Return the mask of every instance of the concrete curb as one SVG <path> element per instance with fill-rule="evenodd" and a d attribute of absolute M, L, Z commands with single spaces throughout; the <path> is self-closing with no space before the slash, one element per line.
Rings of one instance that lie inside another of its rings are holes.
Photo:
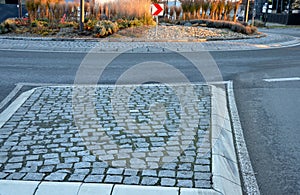
<path fill-rule="evenodd" d="M 49 37 L 25 37 L 19 36 L 21 37 L 15 36 L 16 37 L 10 36 L 0 36 L 0 38 L 4 39 L 13 40 L 20 40 L 41 41 L 72 41 L 77 42 L 75 41 L 90 42 L 176 42 L 195 42 L 216 41 L 237 40 L 250 39 L 266 37 L 267 35 L 263 33 L 255 35 L 252 35 L 248 37 L 234 38 L 212 38 L 192 39 L 182 39 L 170 40 L 164 39 L 156 40 L 152 40 L 137 38 L 130 38 L 126 39 L 114 38 L 103 39 L 97 38 L 77 38 Z"/>
<path fill-rule="evenodd" d="M 52 47 L 39 47 L 32 44 L 26 43 L 19 45 L 6 44 L 0 47 L 0 51 L 10 51 L 41 52 L 64 53 L 105 53 L 118 52 L 124 48 L 128 48 L 127 52 L 138 53 L 155 53 L 168 52 L 165 48 L 173 50 L 171 51 L 184 52 L 211 52 L 216 51 L 220 52 L 225 51 L 241 51 L 273 49 L 283 48 L 296 46 L 300 46 L 300 39 L 295 37 L 290 38 L 294 40 L 288 40 L 271 43 L 258 42 L 256 43 L 250 43 L 241 41 L 235 42 L 230 42 L 230 40 L 222 41 L 189 42 L 189 41 L 174 42 L 170 41 L 144 42 L 111 42 L 101 41 L 101 42 L 78 40 L 72 42 L 82 43 L 87 42 L 100 44 L 94 47 L 87 46 L 73 47 L 58 46 Z M 146 48 L 152 46 L 152 45 L 162 49 L 159 51 L 150 51 Z M 38 38 L 35 38 L 31 41 L 54 41 L 49 39 L 42 40 Z M 105 46 L 111 43 L 117 45 L 110 48 Z M 12 38 L 12 40 L 21 40 L 23 39 Z M 1 36 L 0 39 L 5 40 Z M 144 47 L 139 47 L 140 44 Z"/>
<path fill-rule="evenodd" d="M 212 129 L 211 139 L 212 141 L 212 173 L 213 189 L 223 194 L 242 194 L 242 188 L 240 180 L 237 158 L 236 156 L 230 118 L 228 111 L 226 91 L 226 84 L 220 87 L 212 86 L 212 108 L 211 115 L 212 125 L 211 123 Z"/>
<path fill-rule="evenodd" d="M 242 183 L 245 195 L 246 194 L 254 194 L 259 195 L 260 193 L 258 186 L 252 166 L 244 138 L 243 133 L 243 132 L 239 118 L 237 107 L 235 101 L 234 93 L 233 88 L 233 84 L 231 80 L 227 85 L 228 85 L 227 90 L 228 100 L 230 113 L 234 137 L 235 139 L 235 144 L 237 151 L 238 161 L 240 169 L 242 179 Z"/>
<path fill-rule="evenodd" d="M 0 195 L 20 194 L 29 195 L 33 194 L 44 195 L 49 194 L 53 195 L 57 194 L 72 195 L 78 194 L 82 195 L 87 194 L 94 194 L 98 193 L 112 195 L 120 195 L 129 194 L 134 195 L 145 194 L 143 195 L 158 193 L 162 195 L 197 195 L 202 194 L 206 195 L 215 194 L 242 194 L 242 185 L 245 189 L 246 194 L 259 194 L 259 192 L 254 175 L 249 175 L 252 169 L 248 154 L 246 148 L 239 147 L 241 145 L 245 146 L 243 138 L 240 134 L 241 128 L 238 130 L 239 121 L 235 105 L 232 87 L 232 83 L 225 82 L 219 87 L 211 85 L 212 89 L 211 103 L 212 107 L 211 114 L 211 126 L 212 130 L 211 134 L 212 150 L 212 189 L 204 189 L 154 186 L 140 186 L 112 184 L 107 184 L 72 182 L 55 182 L 33 181 L 0 180 Z M 30 96 L 38 87 L 23 93 L 12 102 L 0 115 L 0 128 L 13 114 Z M 234 137 L 236 142 L 238 158 L 236 155 L 236 151 L 234 143 Z M 243 184 L 241 183 L 239 167 L 241 167 L 241 172 Z M 65 85 L 59 85 L 56 87 L 62 87 Z M 228 94 L 228 104 L 227 101 L 227 96 L 226 91 Z M 250 166 L 251 170 L 246 170 Z M 242 159 L 242 162 L 237 161 Z M 239 139 L 237 139 L 237 134 Z"/>
<path fill-rule="evenodd" d="M 206 190 L 200 189 L 185 188 L 171 187 L 147 186 L 122 185 L 118 184 L 82 183 L 80 182 L 65 182 L 27 181 L 5 180 L 0 180 L 0 191 L 1 195 L 14 195 L 18 194 L 27 195 L 100 195 L 141 195 L 139 194 L 147 195 L 151 195 L 159 193 L 161 195 L 217 195 L 220 194 L 213 190 L 205 189 Z"/>

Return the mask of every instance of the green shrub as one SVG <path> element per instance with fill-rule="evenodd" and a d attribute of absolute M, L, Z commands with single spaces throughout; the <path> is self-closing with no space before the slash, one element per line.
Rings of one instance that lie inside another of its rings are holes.
<path fill-rule="evenodd" d="M 257 27 L 265 27 L 265 23 L 262 21 L 258 20 L 254 20 L 254 26 Z"/>
<path fill-rule="evenodd" d="M 4 22 L 4 27 L 8 29 L 9 31 L 13 31 L 16 30 L 17 27 L 15 19 L 8 18 L 10 19 L 6 19 Z"/>
<path fill-rule="evenodd" d="M 216 21 L 215 23 L 214 21 L 214 27 L 217 28 L 224 28 L 224 24 L 226 23 L 220 21 Z"/>
<path fill-rule="evenodd" d="M 0 34 L 4 34 L 5 32 L 5 28 L 3 24 L 1 22 L 0 27 Z"/>
<path fill-rule="evenodd" d="M 152 26 L 156 24 L 156 22 L 154 21 L 152 16 L 150 15 L 145 15 L 141 20 L 141 22 L 145 25 L 147 25 Z"/>
<path fill-rule="evenodd" d="M 42 21 L 38 20 L 38 26 L 49 27 L 49 25 L 48 21 L 43 21 L 45 20 Z"/>
<path fill-rule="evenodd" d="M 3 22 L 0 24 L 0 34 L 2 34 L 16 31 L 17 27 L 18 29 L 18 23 L 17 25 L 16 19 L 12 19 L 10 18 L 8 19 L 7 19 Z"/>
<path fill-rule="evenodd" d="M 95 27 L 98 21 L 93 19 L 88 19 L 86 23 L 84 25 L 85 30 L 91 31 L 94 30 Z"/>
<path fill-rule="evenodd" d="M 115 22 L 117 22 L 119 29 L 129 28 L 128 27 L 130 26 L 130 21 L 129 21 L 126 19 L 119 19 Z"/>
<path fill-rule="evenodd" d="M 231 21 L 217 20 L 206 19 L 202 19 L 200 20 L 191 20 L 190 23 L 195 24 L 197 24 L 201 26 L 204 25 L 211 28 L 226 28 L 231 30 L 235 32 L 241 33 L 249 35 L 253 34 L 257 32 L 257 28 L 252 26 L 246 25 L 246 23 L 236 23 Z M 185 22 L 184 22 L 179 23 L 184 26 Z"/>
<path fill-rule="evenodd" d="M 135 19 L 130 21 L 130 26 L 133 27 L 142 26 L 143 24 L 141 21 L 135 18 Z"/>
<path fill-rule="evenodd" d="M 253 26 L 251 26 L 251 34 L 253 34 L 257 33 L 257 29 L 258 31 L 257 27 Z"/>
<path fill-rule="evenodd" d="M 104 21 L 98 21 L 95 25 L 93 31 L 95 37 L 105 37 L 111 35 L 115 33 L 119 30 L 119 27 L 117 22 L 113 22 L 106 20 L 102 20 Z"/>
<path fill-rule="evenodd" d="M 243 25 L 238 23 L 234 23 L 233 25 L 232 23 L 231 29 L 232 31 L 240 33 L 245 33 L 245 26 L 243 26 Z"/>
<path fill-rule="evenodd" d="M 64 22 L 59 24 L 58 27 L 61 28 L 71 28 L 72 27 L 77 29 L 79 26 L 80 25 L 76 22 L 72 21 L 70 22 Z"/>
<path fill-rule="evenodd" d="M 31 27 L 38 27 L 38 22 L 39 21 L 35 20 L 31 22 Z"/>

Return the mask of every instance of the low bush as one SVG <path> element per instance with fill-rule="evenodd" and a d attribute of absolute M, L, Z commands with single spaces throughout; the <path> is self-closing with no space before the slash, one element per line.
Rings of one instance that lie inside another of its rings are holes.
<path fill-rule="evenodd" d="M 89 19 L 85 22 L 84 27 L 84 29 L 88 31 L 92 31 L 95 27 L 98 21 L 93 19 Z"/>
<path fill-rule="evenodd" d="M 21 21 L 23 20 L 10 18 L 8 19 L 7 19 L 3 22 L 0 24 L 0 34 L 9 33 L 9 32 L 13 32 L 19 27 L 25 24 L 27 22 Z"/>
<path fill-rule="evenodd" d="M 105 37 L 111 35 L 115 33 L 119 30 L 118 24 L 117 22 L 113 22 L 108 20 L 104 20 L 102 21 L 98 21 L 95 25 L 93 31 L 94 34 L 92 35 L 95 37 L 102 38 L 100 37 Z"/>
<path fill-rule="evenodd" d="M 0 25 L 0 34 L 2 34 L 6 33 L 5 30 L 6 29 L 2 23 Z"/>
<path fill-rule="evenodd" d="M 135 19 L 130 21 L 130 27 L 136 27 L 144 25 L 143 24 L 143 22 L 142 21 L 135 18 Z"/>
<path fill-rule="evenodd" d="M 32 20 L 30 24 L 29 21 L 25 21 L 21 19 L 8 19 L 0 24 L 0 34 L 12 32 L 19 33 L 25 32 L 29 32 L 40 35 L 45 36 L 50 35 L 54 35 L 59 32 L 68 32 L 70 31 L 65 31 L 61 28 L 73 28 L 72 32 L 76 32 L 77 29 L 79 29 L 79 24 L 74 21 L 62 21 L 58 24 L 50 23 L 48 19 L 38 19 Z M 84 25 L 84 35 L 89 35 L 93 34 L 94 37 L 106 37 L 113 34 L 117 32 L 121 29 L 132 27 L 138 27 L 143 25 L 146 23 L 151 23 L 150 20 L 146 21 L 143 19 L 136 19 L 131 20 L 125 19 L 119 19 L 115 22 L 109 20 L 105 20 L 87 19 Z"/>
<path fill-rule="evenodd" d="M 206 26 L 212 28 L 226 28 L 231 30 L 235 32 L 241 33 L 249 35 L 254 34 L 257 32 L 257 28 L 253 26 L 249 26 L 248 24 L 244 24 L 236 22 L 227 21 L 215 20 L 206 19 L 202 19 L 200 20 L 191 20 L 190 23 L 193 24 L 199 24 L 200 26 L 204 24 Z M 180 24 L 183 25 L 185 24 L 181 22 Z"/>
<path fill-rule="evenodd" d="M 126 19 L 119 19 L 115 22 L 117 22 L 119 29 L 129 28 L 128 27 L 130 26 L 130 22 Z"/>
<path fill-rule="evenodd" d="M 263 21 L 259 20 L 254 20 L 254 26 L 257 27 L 265 27 L 265 23 Z"/>
<path fill-rule="evenodd" d="M 79 28 L 79 24 L 76 22 L 72 21 L 70 22 L 62 22 L 57 26 L 60 28 L 69 28 L 73 27 L 74 29 L 78 29 Z"/>

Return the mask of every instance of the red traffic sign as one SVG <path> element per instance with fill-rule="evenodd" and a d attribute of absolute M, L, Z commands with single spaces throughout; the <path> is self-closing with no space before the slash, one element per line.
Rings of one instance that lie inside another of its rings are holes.
<path fill-rule="evenodd" d="M 151 7 L 151 12 L 153 16 L 163 16 L 164 6 L 164 4 L 152 4 Z"/>

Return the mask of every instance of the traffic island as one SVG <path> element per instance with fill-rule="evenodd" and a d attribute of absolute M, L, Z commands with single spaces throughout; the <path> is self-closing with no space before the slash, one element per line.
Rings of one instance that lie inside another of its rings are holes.
<path fill-rule="evenodd" d="M 164 85 L 151 84 L 139 86 L 117 86 L 103 85 L 90 87 L 84 86 L 47 86 L 35 88 L 21 95 L 0 115 L 1 127 L 0 151 L 1 157 L 0 187 L 2 192 L 18 193 L 18 187 L 12 187 L 25 185 L 30 192 L 42 193 L 46 191 L 66 190 L 66 194 L 71 194 L 69 186 L 75 186 L 78 191 L 97 189 L 104 193 L 123 194 L 127 192 L 139 192 L 151 193 L 159 191 L 163 194 L 196 194 L 201 192 L 208 194 L 242 194 L 242 185 L 240 177 L 239 163 L 236 152 L 230 114 L 228 108 L 225 85 L 218 86 L 197 84 L 193 85 L 195 103 L 180 101 L 175 97 L 182 97 L 188 89 L 186 85 L 176 85 L 170 86 L 173 90 Z M 126 96 L 131 98 L 126 102 L 122 102 L 123 98 L 112 98 Z M 188 123 L 196 120 L 198 123 Z M 90 100 L 95 101 L 92 106 Z M 199 114 L 193 116 L 194 111 Z M 129 106 L 124 108 L 121 104 Z"/>

